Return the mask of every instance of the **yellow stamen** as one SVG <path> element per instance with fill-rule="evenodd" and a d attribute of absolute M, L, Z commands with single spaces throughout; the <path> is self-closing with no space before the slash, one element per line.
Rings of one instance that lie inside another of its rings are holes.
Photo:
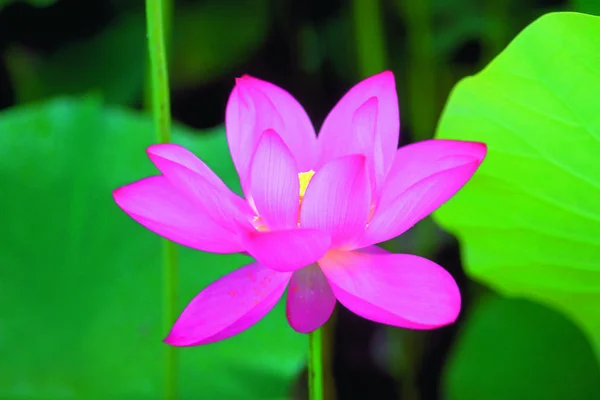
<path fill-rule="evenodd" d="M 300 188 L 299 193 L 300 199 L 302 199 L 307 189 L 309 183 L 311 179 L 315 173 L 316 172 L 312 170 L 308 170 L 310 171 L 299 173 L 298 176 L 300 184 Z"/>
<path fill-rule="evenodd" d="M 256 230 L 260 232 L 268 231 L 268 229 L 267 227 L 259 216 L 255 216 L 253 220 L 252 219 L 252 223 Z"/>

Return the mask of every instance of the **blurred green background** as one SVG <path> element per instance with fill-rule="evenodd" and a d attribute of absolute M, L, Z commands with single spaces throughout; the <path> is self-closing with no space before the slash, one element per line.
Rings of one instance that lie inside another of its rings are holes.
<path fill-rule="evenodd" d="M 458 281 L 465 303 L 458 323 L 429 333 L 388 328 L 362 319 L 339 307 L 327 330 L 328 395 L 333 399 L 574 400 L 600 398 L 600 117 L 600 25 L 599 18 L 567 15 L 539 20 L 478 76 L 461 82 L 448 98 L 457 81 L 486 67 L 526 26 L 549 11 L 575 11 L 600 15 L 599 0 L 452 0 L 179 0 L 167 3 L 172 111 L 175 121 L 173 140 L 193 150 L 234 189 L 240 189 L 225 141 L 223 124 L 226 101 L 236 77 L 246 73 L 274 82 L 290 91 L 306 108 L 317 128 L 343 93 L 362 78 L 389 68 L 395 73 L 401 108 L 401 145 L 436 137 L 486 141 L 489 157 L 471 183 L 435 216 L 444 231 L 429 217 L 401 237 L 384 244 L 388 250 L 424 255 L 446 267 Z M 143 150 L 156 139 L 147 107 L 147 50 L 143 0 L 0 0 L 0 396 L 1 400 L 124 399 L 164 399 L 166 345 L 160 341 L 164 338 L 160 239 L 131 221 L 113 203 L 111 190 L 155 172 Z M 243 334 L 218 344 L 177 350 L 176 385 L 179 399 L 305 399 L 306 338 L 288 327 L 281 303 L 268 317 Z M 180 248 L 179 310 L 208 283 L 250 260 L 242 255 L 213 255 Z"/>

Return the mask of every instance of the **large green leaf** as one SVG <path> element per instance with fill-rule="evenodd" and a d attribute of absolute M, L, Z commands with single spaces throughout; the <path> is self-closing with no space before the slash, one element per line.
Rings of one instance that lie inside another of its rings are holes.
<path fill-rule="evenodd" d="M 465 266 L 468 274 L 504 293 L 525 296 L 553 305 L 578 321 L 592 339 L 597 353 L 600 358 L 600 204 L 600 40 L 600 18 L 576 13 L 553 13 L 542 17 L 527 28 L 482 72 L 459 83 L 451 95 L 438 128 L 437 137 L 481 141 L 488 144 L 488 155 L 480 170 L 458 195 L 436 213 L 437 220 L 447 229 L 457 234 L 462 241 Z"/>
<path fill-rule="evenodd" d="M 600 369 L 589 343 L 577 326 L 558 313 L 542 306 L 522 299 L 507 299 L 493 295 L 487 295 L 475 306 L 462 327 L 444 372 L 444 386 L 449 400 L 479 400 L 534 399 L 555 400 L 600 398 Z"/>
<path fill-rule="evenodd" d="M 157 172 L 147 160 L 144 149 L 153 141 L 153 129 L 149 118 L 128 111 L 103 107 L 96 101 L 57 100 L 7 111 L 0 114 L 0 207 L 3 211 L 0 247 L 0 399 L 163 399 L 165 345 L 161 341 L 166 333 L 161 326 L 163 315 L 160 239 L 131 220 L 114 203 L 111 192 L 114 188 Z M 304 338 L 286 325 L 283 309 L 279 306 L 256 326 L 232 339 L 203 347 L 179 349 L 179 390 L 183 399 L 278 399 L 288 393 L 303 361 Z M 231 270 L 248 262 L 249 258 L 239 255 L 223 256 L 181 249 L 180 309 L 207 284 Z M 222 129 L 203 136 L 179 126 L 174 133 L 175 140 L 196 152 L 230 185 L 239 190 Z"/>

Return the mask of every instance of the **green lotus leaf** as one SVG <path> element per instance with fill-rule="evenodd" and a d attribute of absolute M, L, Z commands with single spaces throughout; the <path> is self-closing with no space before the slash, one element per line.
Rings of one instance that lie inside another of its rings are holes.
<path fill-rule="evenodd" d="M 163 399 L 168 346 L 162 342 L 167 332 L 163 323 L 165 310 L 162 272 L 161 239 L 136 223 L 117 207 L 111 195 L 112 189 L 158 172 L 147 159 L 144 149 L 155 140 L 150 116 L 120 108 L 104 106 L 95 100 L 62 99 L 10 109 L 0 113 L 0 207 L 3 211 L 0 243 L 0 398 L 8 400 L 27 399 Z M 177 349 L 177 388 L 181 399 L 280 399 L 289 394 L 304 362 L 306 348 L 305 337 L 289 328 L 281 303 L 268 316 L 246 332 L 225 341 L 204 346 Z M 181 310 L 200 290 L 226 273 L 249 262 L 250 258 L 240 255 L 218 255 L 180 248 L 180 260 L 177 310 Z M 173 133 L 173 139 L 196 153 L 231 187 L 239 190 L 237 175 L 230 158 L 223 128 L 201 133 L 177 125 Z"/>
<path fill-rule="evenodd" d="M 473 306 L 460 330 L 443 373 L 444 392 L 449 400 L 481 400 L 534 399 L 555 400 L 600 398 L 600 368 L 589 342 L 579 328 L 570 320 L 556 311 L 524 299 L 509 299 L 494 295 L 486 295 Z"/>
<path fill-rule="evenodd" d="M 593 342 L 596 353 L 600 358 L 600 43 L 600 18 L 576 13 L 550 13 L 538 19 L 517 36 L 511 44 L 479 74 L 462 80 L 453 91 L 443 113 L 436 134 L 437 138 L 480 141 L 488 144 L 488 155 L 478 172 L 459 194 L 435 213 L 436 221 L 460 238 L 466 271 L 472 277 L 505 294 L 523 296 L 554 306 L 578 322 Z"/>

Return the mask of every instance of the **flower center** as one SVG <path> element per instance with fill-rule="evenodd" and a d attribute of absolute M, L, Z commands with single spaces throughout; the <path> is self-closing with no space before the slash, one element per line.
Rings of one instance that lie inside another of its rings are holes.
<path fill-rule="evenodd" d="M 299 184 L 300 182 L 299 191 L 299 198 L 298 215 L 297 226 L 300 226 L 300 217 L 302 205 L 303 198 L 307 189 L 309 183 L 311 179 L 315 173 L 312 169 L 306 172 L 302 172 L 298 174 Z"/>
<path fill-rule="evenodd" d="M 302 201 L 308 186 L 311 179 L 315 173 L 312 169 L 306 172 L 302 172 L 298 174 L 299 184 L 299 199 L 298 214 L 297 225 L 300 226 L 300 216 Z M 251 222 L 255 229 L 260 232 L 268 231 L 269 229 L 264 222 L 260 216 L 256 215 Z"/>
<path fill-rule="evenodd" d="M 299 196 L 301 202 L 307 189 L 309 183 L 311 179 L 315 173 L 315 171 L 311 170 L 310 170 L 306 172 L 302 172 L 298 174 L 298 178 L 300 183 Z"/>

